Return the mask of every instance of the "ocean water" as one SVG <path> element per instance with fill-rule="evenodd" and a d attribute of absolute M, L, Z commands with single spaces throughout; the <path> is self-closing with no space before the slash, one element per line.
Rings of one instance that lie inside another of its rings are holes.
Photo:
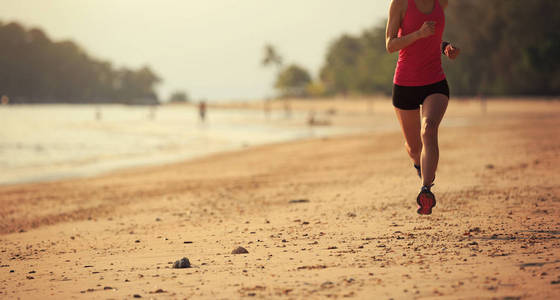
<path fill-rule="evenodd" d="M 338 126 L 310 127 L 306 124 L 307 113 L 292 113 L 288 119 L 282 111 L 274 112 L 267 118 L 262 111 L 221 109 L 209 109 L 206 121 L 200 122 L 197 109 L 189 106 L 163 106 L 154 108 L 137 106 L 108 105 L 18 105 L 14 106 L 0 106 L 0 184 L 56 180 L 64 178 L 91 176 L 113 170 L 130 167 L 160 164 L 184 160 L 220 152 L 240 149 L 250 146 L 317 137 L 323 137 L 372 130 L 366 127 Z"/>

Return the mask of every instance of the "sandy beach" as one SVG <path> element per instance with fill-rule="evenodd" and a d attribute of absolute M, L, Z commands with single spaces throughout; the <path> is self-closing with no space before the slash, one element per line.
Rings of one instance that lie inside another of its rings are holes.
<path fill-rule="evenodd" d="M 421 185 L 404 149 L 401 132 L 392 130 L 259 146 L 168 165 L 130 169 L 94 177 L 51 182 L 0 186 L 0 299 L 23 299 L 122 299 L 126 298 L 191 299 L 281 298 L 286 299 L 559 299 L 560 292 L 560 101 L 503 100 L 489 101 L 484 114 L 479 102 L 452 100 L 447 117 L 461 125 L 440 128 L 440 164 L 434 189 L 438 202 L 431 216 L 417 216 L 415 199 Z M 291 101 L 291 109 L 304 111 L 313 109 L 338 122 L 367 122 L 371 119 L 393 119 L 391 104 L 386 101 L 375 101 L 370 113 L 362 114 L 369 100 L 352 101 Z M 187 256 L 192 268 L 173 269 L 173 262 Z M 247 250 L 247 254 L 231 254 L 240 245 Z M 272 109 L 283 109 L 279 101 Z M 255 104 L 246 109 L 262 109 Z"/>

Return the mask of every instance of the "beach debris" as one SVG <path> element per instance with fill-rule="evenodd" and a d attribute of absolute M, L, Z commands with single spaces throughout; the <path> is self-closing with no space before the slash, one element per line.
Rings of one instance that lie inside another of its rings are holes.
<path fill-rule="evenodd" d="M 32 276 L 26 276 L 26 278 L 30 280 L 34 279 L 34 277 Z"/>
<path fill-rule="evenodd" d="M 231 254 L 247 254 L 249 253 L 248 250 L 240 246 L 238 247 L 231 252 Z"/>
<path fill-rule="evenodd" d="M 134 294 L 133 297 L 136 298 L 142 298 L 142 296 L 138 294 Z"/>
<path fill-rule="evenodd" d="M 496 167 L 492 164 L 488 164 L 484 167 L 486 167 L 486 169 L 493 169 Z"/>
<path fill-rule="evenodd" d="M 109 286 L 106 286 L 102 289 L 107 290 L 113 290 L 113 287 Z"/>
<path fill-rule="evenodd" d="M 307 199 L 294 199 L 296 200 L 291 200 L 288 202 L 293 204 L 297 203 L 308 203 L 311 201 Z"/>
<path fill-rule="evenodd" d="M 475 232 L 476 233 L 480 233 L 481 231 L 482 230 L 478 227 L 474 227 L 474 228 L 469 229 L 469 233 Z"/>
<path fill-rule="evenodd" d="M 158 289 L 154 291 L 150 292 L 150 294 L 160 293 L 164 293 L 168 292 L 164 290 L 160 288 L 161 289 Z"/>
<path fill-rule="evenodd" d="M 303 266 L 297 267 L 297 270 L 309 270 L 324 269 L 328 267 L 325 265 L 313 265 L 311 266 Z"/>
<path fill-rule="evenodd" d="M 357 216 L 356 214 L 352 212 L 348 212 L 347 215 L 349 217 L 353 218 Z"/>
<path fill-rule="evenodd" d="M 557 281 L 551 281 L 552 286 L 553 285 L 560 284 L 560 280 L 555 280 Z"/>
<path fill-rule="evenodd" d="M 190 262 L 187 257 L 183 257 L 181 260 L 177 260 L 173 265 L 173 268 L 190 268 L 191 266 Z"/>
<path fill-rule="evenodd" d="M 140 240 L 135 240 L 135 243 L 140 243 Z"/>

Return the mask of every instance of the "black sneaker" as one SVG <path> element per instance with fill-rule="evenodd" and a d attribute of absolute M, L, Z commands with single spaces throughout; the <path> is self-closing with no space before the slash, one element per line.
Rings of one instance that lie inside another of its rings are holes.
<path fill-rule="evenodd" d="M 419 206 L 417 213 L 423 215 L 430 215 L 432 212 L 432 208 L 436 206 L 436 201 L 435 196 L 430 190 L 431 186 L 423 186 L 418 196 L 417 197 L 417 203 Z"/>

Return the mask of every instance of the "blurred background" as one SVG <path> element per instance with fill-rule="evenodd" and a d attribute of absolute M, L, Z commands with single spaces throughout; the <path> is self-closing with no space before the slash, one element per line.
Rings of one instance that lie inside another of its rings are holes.
<path fill-rule="evenodd" d="M 385 24 L 390 0 L 289 0 L 278 2 L 251 0 L 236 1 L 228 0 L 189 1 L 171 0 L 0 0 L 0 94 L 3 105 L 0 110 L 0 183 L 44 180 L 92 174 L 120 167 L 151 163 L 159 163 L 257 144 L 372 130 L 397 129 L 394 120 L 384 116 L 371 117 L 372 104 L 363 104 L 363 122 L 334 122 L 312 110 L 294 110 L 287 99 L 344 99 L 382 99 L 390 109 L 389 98 L 397 54 L 387 54 L 385 47 Z M 463 50 L 460 59 L 452 62 L 443 60 L 453 96 L 488 97 L 557 97 L 560 91 L 560 2 L 547 0 L 449 0 L 445 37 Z M 263 103 L 252 111 L 217 103 Z M 326 113 L 335 116 L 335 109 Z M 355 114 L 347 119 L 358 119 Z"/>

